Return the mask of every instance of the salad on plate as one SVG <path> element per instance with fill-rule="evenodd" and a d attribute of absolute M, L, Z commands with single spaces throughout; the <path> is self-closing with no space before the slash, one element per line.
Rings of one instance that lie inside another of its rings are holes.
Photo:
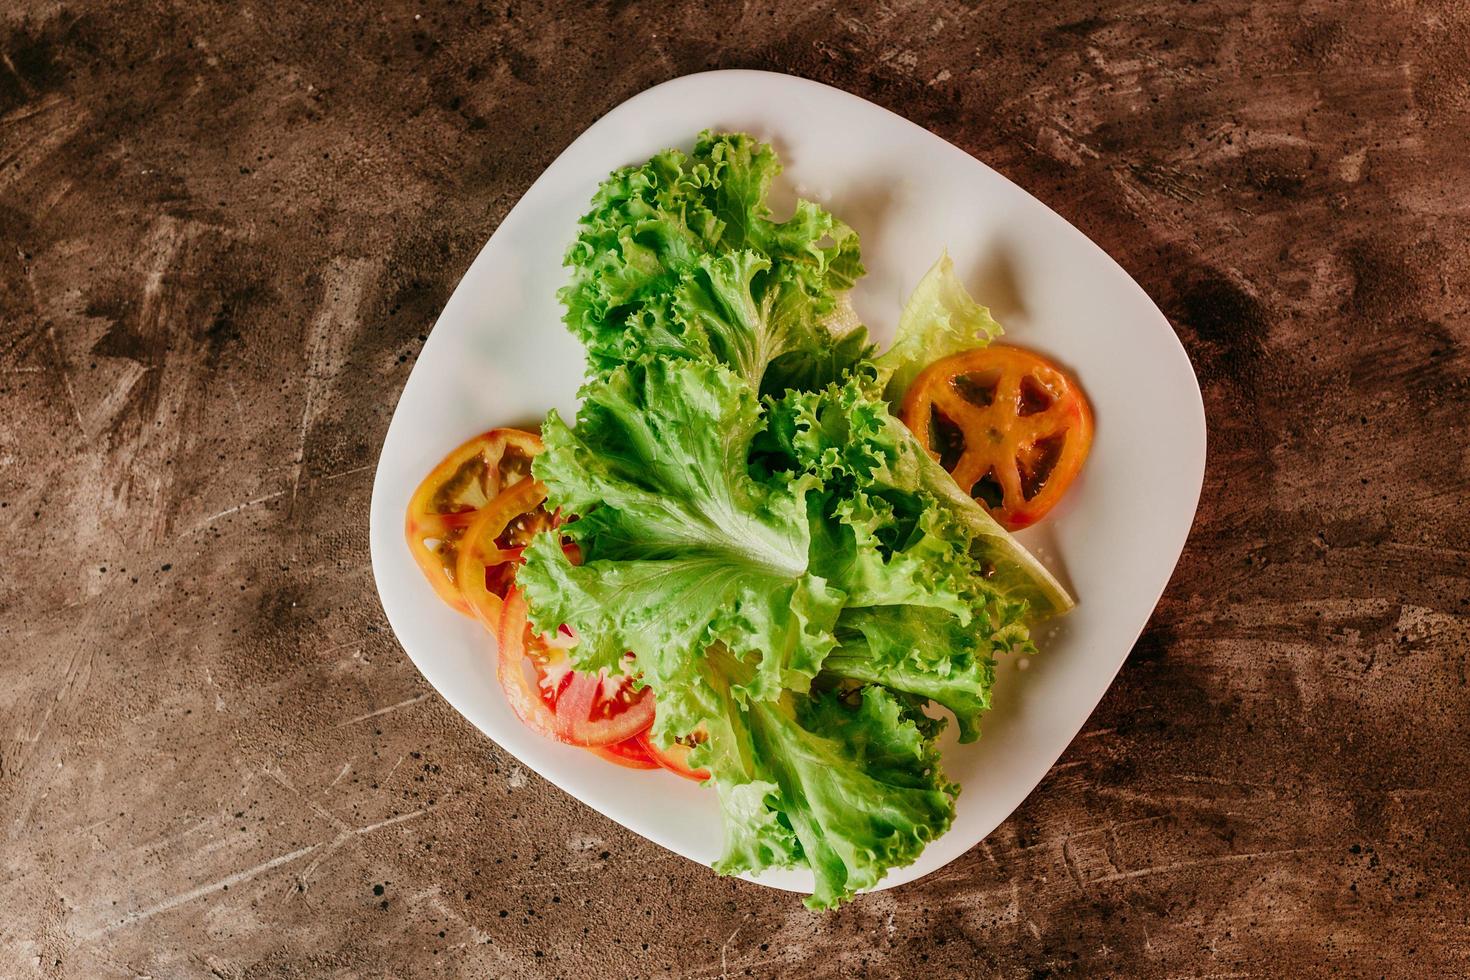
<path fill-rule="evenodd" d="M 495 673 L 516 716 L 537 731 L 633 769 L 664 769 L 702 782 L 719 796 L 724 834 L 721 874 L 807 865 L 816 878 L 811 907 L 834 907 L 912 860 L 951 825 L 958 787 L 944 777 L 936 738 L 952 719 L 963 742 L 978 738 L 1000 658 L 1034 652 L 1028 629 L 1074 604 L 1055 578 L 1010 535 L 1053 508 L 1082 468 L 1091 440 L 1092 416 L 1077 382 L 1040 354 L 994 343 L 1002 328 L 966 291 L 943 255 L 903 307 L 894 344 L 880 354 L 845 298 L 863 271 L 856 232 L 818 205 L 801 200 L 785 221 L 773 217 L 766 195 L 781 166 L 773 149 L 744 134 L 702 132 L 690 153 L 669 149 L 602 182 L 566 255 L 565 322 L 586 349 L 586 375 L 575 419 L 550 413 L 538 434 L 497 427 L 455 449 L 420 484 L 405 517 L 409 547 L 438 596 L 496 636 Z"/>

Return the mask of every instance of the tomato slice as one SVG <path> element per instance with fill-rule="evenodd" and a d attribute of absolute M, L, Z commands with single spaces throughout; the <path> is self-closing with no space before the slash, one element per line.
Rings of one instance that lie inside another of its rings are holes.
<path fill-rule="evenodd" d="M 587 747 L 606 746 L 632 738 L 651 726 L 655 709 L 653 692 L 648 687 L 635 691 L 633 678 L 625 675 L 610 676 L 605 669 L 595 674 L 575 670 L 566 651 L 576 640 L 565 626 L 554 639 L 536 635 L 527 620 L 525 599 L 513 585 L 505 596 L 498 632 L 499 654 L 496 674 L 515 714 L 536 731 L 566 743 Z"/>
<path fill-rule="evenodd" d="M 651 689 L 636 690 L 632 677 L 573 670 L 567 650 L 577 639 L 565 626 L 553 638 L 535 634 L 528 621 L 525 600 L 514 586 L 514 576 L 526 545 L 536 533 L 559 526 L 556 515 L 545 510 L 546 487 L 530 475 L 531 460 L 544 449 L 537 435 L 512 429 L 494 429 L 465 443 L 444 459 L 419 486 L 410 501 L 405 527 L 410 550 L 437 593 L 451 606 L 480 620 L 496 636 L 499 648 L 496 676 L 516 717 L 542 735 L 589 749 L 606 759 L 631 768 L 652 769 L 660 766 L 639 738 L 654 721 L 654 698 Z M 580 559 L 575 545 L 565 544 L 572 561 Z"/>
<path fill-rule="evenodd" d="M 645 770 L 652 770 L 660 768 L 660 764 L 652 758 L 641 740 L 643 736 L 639 736 L 606 746 L 588 748 L 589 751 L 612 763 L 629 768 Z"/>
<path fill-rule="evenodd" d="M 537 434 L 500 427 L 473 438 L 449 454 L 423 480 L 411 498 L 406 516 L 405 531 L 410 551 L 440 598 L 460 612 L 473 616 L 472 608 L 457 586 L 457 562 L 461 540 L 482 509 L 505 490 L 530 479 L 531 460 L 544 449 Z"/>
<path fill-rule="evenodd" d="M 694 745 L 686 744 L 687 740 L 676 741 L 669 748 L 661 748 L 652 738 L 650 733 L 646 731 L 637 736 L 646 754 L 661 767 L 682 777 L 701 782 L 712 778 L 708 770 L 692 768 L 687 761 Z"/>
<path fill-rule="evenodd" d="M 497 664 L 497 678 L 512 710 L 524 724 L 546 737 L 557 738 L 557 723 L 553 706 L 543 695 L 538 681 L 527 677 L 526 662 L 532 655 L 529 650 L 540 648 L 540 637 L 534 637 L 527 621 L 525 603 L 519 592 L 512 587 L 507 593 L 496 633 L 498 649 Z"/>
<path fill-rule="evenodd" d="M 536 533 L 556 527 L 558 521 L 543 507 L 548 490 L 543 483 L 533 480 L 524 480 L 499 494 L 480 510 L 459 541 L 455 582 L 472 612 L 493 632 L 498 630 L 505 596 L 511 586 L 525 546 Z"/>
<path fill-rule="evenodd" d="M 1017 530 L 1035 523 L 1056 505 L 1078 474 L 1089 451 L 1093 430 L 1092 414 L 1080 388 L 1070 376 L 1041 355 L 1015 347 L 997 345 L 955 354 L 931 364 L 915 378 L 905 395 L 900 416 L 926 450 L 954 476 L 956 482 L 1008 530 Z"/>

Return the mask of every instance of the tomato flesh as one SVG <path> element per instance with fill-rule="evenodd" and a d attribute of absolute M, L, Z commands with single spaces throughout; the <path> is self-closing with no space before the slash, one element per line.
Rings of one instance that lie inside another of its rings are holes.
<path fill-rule="evenodd" d="M 411 498 L 404 524 L 409 550 L 439 597 L 447 604 L 466 615 L 477 615 L 458 585 L 459 552 L 466 533 L 487 506 L 508 489 L 531 479 L 531 461 L 544 449 L 538 435 L 514 429 L 497 428 L 470 439 L 445 457 L 422 481 Z"/>
<path fill-rule="evenodd" d="M 642 735 L 606 746 L 589 747 L 588 751 L 614 764 L 634 769 L 651 770 L 660 768 L 660 764 L 652 758 L 641 740 Z"/>
<path fill-rule="evenodd" d="M 535 533 L 555 527 L 557 522 L 545 509 L 546 487 L 537 480 L 523 480 L 498 495 L 480 510 L 459 541 L 455 581 L 470 609 L 491 632 L 498 630 L 506 594 L 512 585 L 525 545 Z"/>
<path fill-rule="evenodd" d="M 538 435 L 513 429 L 493 429 L 464 443 L 441 461 L 416 489 L 406 515 L 405 532 L 411 552 L 438 596 L 454 609 L 478 619 L 498 640 L 497 678 L 512 710 L 523 723 L 543 736 L 586 748 L 610 762 L 635 769 L 673 768 L 677 763 L 662 760 L 644 737 L 654 718 L 654 692 L 637 688 L 632 675 L 575 671 L 567 651 L 577 640 L 565 626 L 554 637 L 537 636 L 527 620 L 526 603 L 513 584 L 525 547 L 537 533 L 555 529 L 561 521 L 545 507 L 547 488 L 531 476 L 531 461 L 544 449 Z M 575 544 L 562 545 L 573 562 L 581 560 Z"/>
<path fill-rule="evenodd" d="M 711 778 L 711 774 L 705 769 L 695 769 L 687 762 L 693 746 L 677 740 L 667 748 L 660 747 L 653 739 L 650 733 L 646 731 L 638 736 L 644 750 L 659 766 L 684 778 L 702 782 Z"/>
<path fill-rule="evenodd" d="M 536 645 L 540 639 L 533 637 L 527 620 L 524 600 L 513 587 L 507 594 L 497 633 L 497 678 L 512 710 L 524 724 L 546 737 L 557 738 L 557 725 L 554 710 L 541 695 L 538 684 L 527 678 L 528 641 Z"/>
<path fill-rule="evenodd" d="M 513 585 L 505 597 L 500 623 L 497 676 L 514 712 L 529 726 L 547 736 L 570 744 L 588 747 L 606 746 L 635 737 L 652 725 L 655 708 L 652 689 L 635 689 L 635 680 L 629 675 L 609 675 L 605 669 L 595 674 L 574 670 L 566 650 L 576 639 L 565 629 L 554 639 L 536 635 L 527 620 L 525 599 Z"/>
<path fill-rule="evenodd" d="M 1081 469 L 1091 445 L 1093 425 L 1090 407 L 1079 386 L 1069 375 L 1041 355 L 1014 347 L 999 345 L 953 354 L 928 366 L 911 384 L 903 400 L 901 418 L 928 453 L 954 476 L 956 483 L 1008 530 L 1019 530 L 1038 521 L 1058 503 Z"/>

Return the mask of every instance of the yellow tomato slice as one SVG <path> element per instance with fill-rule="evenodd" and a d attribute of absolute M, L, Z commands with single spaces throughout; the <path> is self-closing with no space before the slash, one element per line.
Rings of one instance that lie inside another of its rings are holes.
<path fill-rule="evenodd" d="M 556 526 L 555 518 L 543 508 L 547 493 L 545 485 L 533 479 L 523 481 L 501 493 L 480 510 L 459 541 L 455 581 L 470 609 L 491 632 L 498 629 L 505 596 L 511 586 L 525 546 L 533 535 Z"/>
<path fill-rule="evenodd" d="M 544 449 L 537 434 L 499 427 L 469 440 L 447 456 L 423 480 L 411 498 L 406 516 L 405 531 L 410 551 L 439 597 L 462 614 L 473 615 L 472 609 L 458 587 L 456 576 L 460 542 L 480 511 L 504 491 L 531 480 L 531 460 Z"/>

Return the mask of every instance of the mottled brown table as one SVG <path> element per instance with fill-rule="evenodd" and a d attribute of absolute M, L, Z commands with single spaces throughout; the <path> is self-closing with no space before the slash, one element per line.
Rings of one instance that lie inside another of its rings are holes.
<path fill-rule="evenodd" d="M 0 977 L 787 976 L 791 977 L 1461 975 L 1470 970 L 1470 447 L 1470 10 L 1462 0 L 1365 4 L 1127 3 L 637 4 L 340 4 L 18 0 L 0 14 Z M 1167 312 L 1200 374 L 1210 421 L 1210 460 L 1194 535 L 1150 627 L 1083 733 L 1030 798 L 987 842 L 928 879 L 819 916 L 787 894 L 716 877 L 615 826 L 528 773 L 458 717 L 422 680 L 386 628 L 369 573 L 365 519 L 375 457 L 398 393 L 439 310 L 479 246 L 537 174 L 599 114 L 659 80 L 710 67 L 776 68 L 831 83 L 890 107 L 974 153 L 1062 213 L 1116 257 Z"/>

